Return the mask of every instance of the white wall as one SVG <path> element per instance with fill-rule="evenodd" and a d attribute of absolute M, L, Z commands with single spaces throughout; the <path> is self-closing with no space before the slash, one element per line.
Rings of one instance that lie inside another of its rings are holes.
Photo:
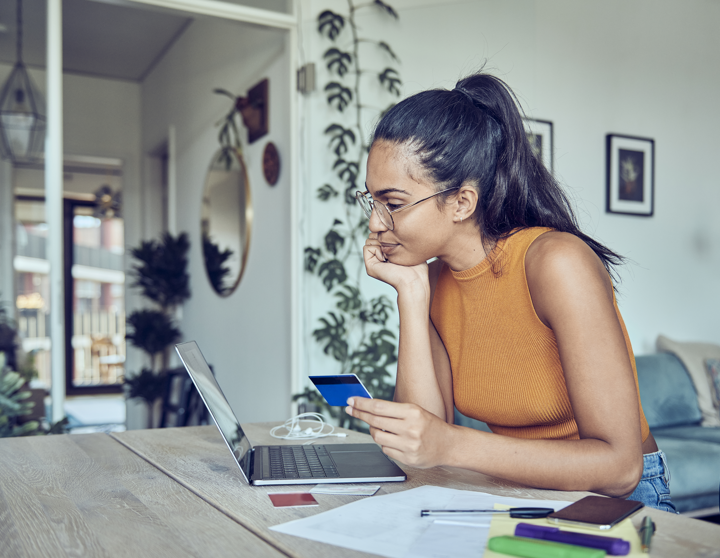
<path fill-rule="evenodd" d="M 555 137 L 555 171 L 575 203 L 584 230 L 631 260 L 622 269 L 619 302 L 636 354 L 654 352 L 655 338 L 661 333 L 680 340 L 699 340 L 720 343 L 717 316 L 720 312 L 720 218 L 720 180 L 716 171 L 720 114 L 717 101 L 720 74 L 720 3 L 707 0 L 472 0 L 390 0 L 400 17 L 398 22 L 382 18 L 371 10 L 359 14 L 362 32 L 388 42 L 399 57 L 404 96 L 433 87 L 452 88 L 458 79 L 482 67 L 505 80 L 516 92 L 529 116 L 553 121 Z M 605 213 L 605 135 L 611 133 L 650 137 L 656 141 L 655 214 L 648 218 Z M 322 91 L 327 75 L 321 56 L 329 44 L 318 36 L 315 18 L 322 9 L 345 10 L 341 3 L 316 0 L 302 0 L 303 46 L 306 61 L 318 62 L 319 89 L 305 100 L 303 174 L 303 201 L 310 215 L 319 211 L 314 192 L 327 176 L 326 140 L 321 133 L 333 114 L 326 109 Z M 306 369 L 331 366 L 310 337 L 323 303 L 308 302 L 303 334 L 309 348 L 302 359 Z M 318 235 L 328 228 L 316 221 L 303 229 L 303 245 L 318 244 Z M 303 289 L 309 299 L 318 292 L 317 285 L 305 277 Z"/>
<path fill-rule="evenodd" d="M 189 269 L 193 297 L 184 305 L 180 327 L 186 340 L 196 340 L 208 361 L 214 366 L 217 378 L 240 421 L 285 420 L 290 410 L 290 197 L 288 172 L 282 170 L 276 187 L 269 187 L 262 176 L 262 151 L 268 141 L 274 141 L 281 157 L 289 153 L 289 95 L 291 91 L 285 33 L 231 22 L 209 19 L 196 19 L 142 85 L 142 113 L 143 153 L 147 155 L 166 142 L 169 125 L 175 127 L 177 146 L 177 231 L 187 231 L 190 239 Z M 230 107 L 230 99 L 212 93 L 214 88 L 223 88 L 241 95 L 264 78 L 269 78 L 270 106 L 270 133 L 250 146 L 245 135 L 243 148 L 248 169 L 254 212 L 254 220 L 246 272 L 237 290 L 227 298 L 221 298 L 212 289 L 204 271 L 200 234 L 202 190 L 211 158 L 218 148 L 216 123 L 223 118 Z M 156 196 L 158 188 L 146 183 L 147 198 Z"/>

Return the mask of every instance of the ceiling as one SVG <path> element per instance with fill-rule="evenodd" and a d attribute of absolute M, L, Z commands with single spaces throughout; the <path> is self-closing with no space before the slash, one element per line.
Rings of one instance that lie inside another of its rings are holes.
<path fill-rule="evenodd" d="M 191 18 L 171 13 L 86 0 L 63 0 L 63 69 L 68 72 L 135 81 L 141 81 L 191 22 Z M 46 0 L 23 0 L 22 8 L 23 30 L 23 61 L 30 67 L 45 67 L 46 53 Z M 0 62 L 14 64 L 16 60 L 16 0 L 1 0 L 0 8 Z"/>
<path fill-rule="evenodd" d="M 62 0 L 63 36 L 63 68 L 65 72 L 142 82 L 145 77 L 190 24 L 193 19 L 181 13 L 147 7 L 118 0 Z M 23 34 L 22 57 L 28 67 L 44 68 L 46 64 L 46 12 L 47 0 L 22 0 Z M 13 65 L 16 60 L 17 25 L 16 20 L 16 0 L 0 0 L 0 63 Z M 286 0 L 225 0 L 231 3 L 248 5 L 281 11 L 285 11 L 287 4 Z"/>

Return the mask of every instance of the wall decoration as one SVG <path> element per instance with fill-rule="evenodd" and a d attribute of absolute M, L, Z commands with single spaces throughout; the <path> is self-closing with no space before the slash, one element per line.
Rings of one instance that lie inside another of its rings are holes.
<path fill-rule="evenodd" d="M 248 143 L 253 143 L 268 133 L 269 129 L 269 80 L 266 78 L 251 88 L 245 97 L 235 95 L 226 89 L 219 88 L 213 89 L 214 93 L 225 95 L 234 101 L 231 111 L 227 115 L 221 131 L 220 144 L 226 144 L 222 137 L 222 133 L 229 133 L 227 126 L 237 126 L 235 118 L 239 114 L 248 133 Z M 232 132 L 237 133 L 237 128 Z"/>
<path fill-rule="evenodd" d="M 620 213 L 641 216 L 652 216 L 654 209 L 654 139 L 635 137 L 609 133 L 606 137 L 607 191 L 607 204 L 606 211 L 610 213 Z"/>
<path fill-rule="evenodd" d="M 122 218 L 122 193 L 120 190 L 113 192 L 110 186 L 106 184 L 100 187 L 95 193 L 95 205 L 93 213 L 94 217 L 101 219 Z"/>
<path fill-rule="evenodd" d="M 203 193 L 201 215 L 202 248 L 208 280 L 217 294 L 223 297 L 230 296 L 238 286 L 246 268 L 251 237 L 253 211 L 250 187 L 246 166 L 241 151 L 224 152 L 222 148 L 213 155 L 206 177 Z M 232 157 L 228 166 L 226 156 Z"/>
<path fill-rule="evenodd" d="M 238 97 L 236 103 L 236 108 L 241 114 L 245 125 L 248 131 L 248 143 L 253 143 L 268 133 L 268 110 L 269 106 L 268 101 L 269 79 L 264 79 L 249 90 L 247 97 Z"/>
<path fill-rule="evenodd" d="M 270 186 L 274 186 L 278 182 L 280 171 L 280 159 L 278 151 L 274 143 L 270 142 L 265 146 L 263 154 L 263 172 L 266 180 Z"/>
<path fill-rule="evenodd" d="M 524 124 L 527 136 L 534 153 L 543 163 L 548 170 L 553 174 L 553 125 L 551 121 L 541 120 L 528 118 L 524 118 Z"/>

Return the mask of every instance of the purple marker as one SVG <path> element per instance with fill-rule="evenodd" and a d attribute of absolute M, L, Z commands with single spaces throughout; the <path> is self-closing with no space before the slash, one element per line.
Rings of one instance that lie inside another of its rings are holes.
<path fill-rule="evenodd" d="M 578 533 L 567 531 L 561 531 L 559 528 L 536 525 L 527 523 L 518 523 L 515 530 L 515 536 L 552 541 L 574 545 L 605 550 L 607 554 L 619 556 L 628 554 L 630 549 L 630 543 L 622 539 L 604 536 Z"/>

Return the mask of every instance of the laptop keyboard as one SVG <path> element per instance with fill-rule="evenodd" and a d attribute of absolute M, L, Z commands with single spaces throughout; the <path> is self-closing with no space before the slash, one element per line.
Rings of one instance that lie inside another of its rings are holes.
<path fill-rule="evenodd" d="M 306 445 L 308 446 L 269 446 L 270 477 L 279 479 L 292 478 L 330 478 L 339 476 L 334 463 L 324 446 Z"/>

